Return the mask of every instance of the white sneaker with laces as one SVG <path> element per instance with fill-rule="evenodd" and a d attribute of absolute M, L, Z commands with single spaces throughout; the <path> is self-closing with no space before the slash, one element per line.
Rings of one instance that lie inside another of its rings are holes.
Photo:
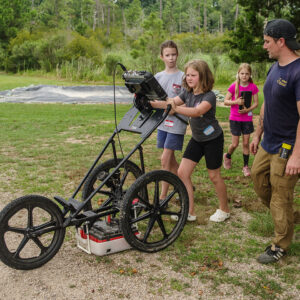
<path fill-rule="evenodd" d="M 209 217 L 210 221 L 217 222 L 222 222 L 229 218 L 230 217 L 230 213 L 227 213 L 219 209 L 218 208 L 214 214 Z"/>

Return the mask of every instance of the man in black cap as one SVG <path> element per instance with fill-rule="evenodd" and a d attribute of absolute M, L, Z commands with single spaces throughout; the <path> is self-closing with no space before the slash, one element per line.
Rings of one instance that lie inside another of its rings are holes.
<path fill-rule="evenodd" d="M 289 21 L 282 19 L 276 19 L 268 22 L 264 30 L 264 47 L 268 52 L 270 58 L 278 60 L 270 67 L 264 87 L 264 102 L 261 107 L 259 123 L 250 146 L 250 150 L 255 156 L 251 172 L 255 190 L 262 201 L 270 209 L 274 224 L 275 236 L 271 243 L 257 259 L 259 263 L 268 263 L 275 262 L 285 255 L 288 248 L 292 241 L 294 229 L 293 200 L 293 194 L 300 170 L 300 124 L 299 120 L 300 110 L 300 59 L 296 50 L 300 50 L 300 45 L 296 39 L 297 34 L 295 26 Z M 258 146 L 263 133 L 263 139 L 259 148 Z"/>

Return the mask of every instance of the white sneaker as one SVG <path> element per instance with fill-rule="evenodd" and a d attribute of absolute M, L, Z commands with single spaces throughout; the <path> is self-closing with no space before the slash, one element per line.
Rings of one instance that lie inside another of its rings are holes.
<path fill-rule="evenodd" d="M 187 221 L 192 221 L 190 222 L 195 221 L 196 221 L 197 217 L 198 216 L 188 214 Z M 178 216 L 176 215 L 171 215 L 171 219 L 174 221 L 178 221 Z"/>
<path fill-rule="evenodd" d="M 219 209 L 218 208 L 214 214 L 209 217 L 210 221 L 217 222 L 222 222 L 229 218 L 230 217 L 230 213 L 227 213 Z"/>

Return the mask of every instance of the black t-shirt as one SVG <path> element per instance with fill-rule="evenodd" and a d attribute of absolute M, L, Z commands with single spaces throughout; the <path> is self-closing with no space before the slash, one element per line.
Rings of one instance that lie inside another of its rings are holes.
<path fill-rule="evenodd" d="M 280 66 L 277 61 L 270 69 L 264 86 L 264 133 L 263 140 L 261 144 L 264 150 L 272 154 L 278 153 L 282 143 L 286 143 L 294 145 L 296 137 L 297 128 L 299 120 L 299 116 L 297 108 L 297 101 L 300 101 L 300 58 L 285 66 Z"/>
<path fill-rule="evenodd" d="M 211 109 L 202 116 L 193 118 L 189 117 L 192 133 L 192 135 L 195 140 L 199 142 L 203 142 L 215 139 L 217 137 L 222 133 L 222 129 L 219 125 L 217 119 L 215 118 L 216 108 L 216 98 L 215 94 L 211 91 L 201 94 L 195 95 L 191 92 L 184 90 L 179 96 L 186 105 L 188 107 L 195 107 L 203 101 L 207 101 L 212 105 Z"/>

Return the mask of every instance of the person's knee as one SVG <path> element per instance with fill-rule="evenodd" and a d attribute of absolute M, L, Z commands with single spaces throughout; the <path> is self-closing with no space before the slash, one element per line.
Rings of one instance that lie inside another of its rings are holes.
<path fill-rule="evenodd" d="M 238 147 L 239 143 L 239 141 L 236 141 L 232 142 L 231 146 L 233 149 L 234 150 Z"/>
<path fill-rule="evenodd" d="M 243 148 L 249 149 L 249 141 L 243 141 Z"/>
<path fill-rule="evenodd" d="M 216 185 L 216 184 L 222 180 L 223 180 L 220 174 L 221 173 L 217 173 L 213 172 L 215 173 L 209 173 L 209 177 L 212 183 Z"/>
<path fill-rule="evenodd" d="M 179 167 L 178 172 L 177 170 L 178 177 L 182 180 L 188 179 L 189 178 L 189 174 L 182 168 Z"/>

